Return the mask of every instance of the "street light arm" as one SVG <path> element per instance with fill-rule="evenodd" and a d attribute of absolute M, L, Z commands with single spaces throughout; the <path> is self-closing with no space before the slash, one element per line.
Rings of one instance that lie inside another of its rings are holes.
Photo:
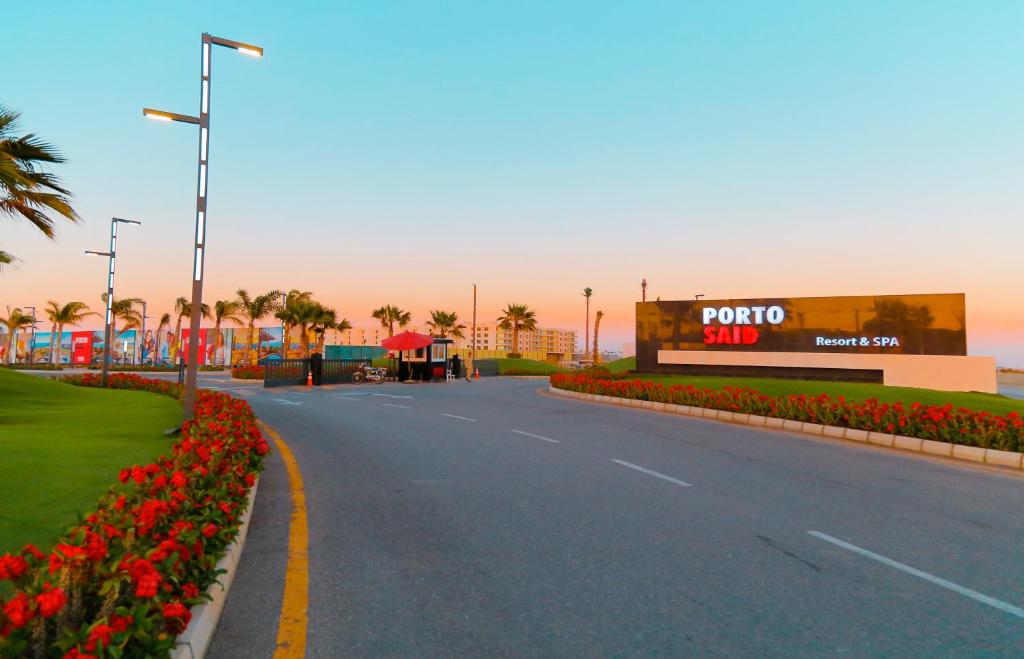
<path fill-rule="evenodd" d="M 149 108 L 143 108 L 142 112 L 145 117 L 155 120 L 166 122 L 179 122 L 197 125 L 200 123 L 200 119 L 194 116 L 175 113 Z"/>
<path fill-rule="evenodd" d="M 112 252 L 103 252 L 92 250 L 85 250 L 85 254 L 90 255 L 104 256 L 108 257 L 112 256 Z"/>
<path fill-rule="evenodd" d="M 116 222 L 132 224 L 139 225 L 143 224 L 139 221 L 114 217 L 112 221 Z"/>
<path fill-rule="evenodd" d="M 207 35 L 212 44 L 230 48 L 239 51 L 240 53 L 256 57 L 262 57 L 264 53 L 264 49 L 258 46 L 213 36 Z"/>

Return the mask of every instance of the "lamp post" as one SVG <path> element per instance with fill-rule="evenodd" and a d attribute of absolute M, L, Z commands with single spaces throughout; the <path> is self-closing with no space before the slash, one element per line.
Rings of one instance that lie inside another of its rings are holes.
<path fill-rule="evenodd" d="M 110 247 L 108 252 L 102 252 L 91 250 L 85 250 L 86 255 L 108 256 L 108 269 L 107 286 L 103 360 L 101 380 L 101 386 L 106 387 L 108 379 L 109 367 L 111 359 L 111 342 L 112 310 L 116 253 L 117 224 L 121 223 L 141 225 L 139 221 L 113 217 L 111 221 Z"/>
<path fill-rule="evenodd" d="M 34 363 L 34 348 L 36 337 L 36 307 L 26 304 L 25 309 L 31 309 L 32 313 L 32 333 L 28 350 L 28 354 L 27 361 L 30 366 Z"/>
<path fill-rule="evenodd" d="M 473 284 L 473 306 L 472 329 L 471 357 L 470 368 L 467 369 L 467 381 L 470 381 L 472 376 L 471 369 L 475 368 L 476 349 L 477 339 L 476 331 L 477 327 L 477 284 Z"/>
<path fill-rule="evenodd" d="M 198 117 L 144 108 L 143 115 L 152 119 L 165 122 L 179 122 L 198 125 L 200 130 L 198 168 L 193 273 L 190 324 L 190 333 L 183 405 L 184 419 L 188 420 L 192 416 L 196 390 L 199 355 L 198 351 L 202 301 L 204 260 L 205 254 L 209 133 L 210 115 L 210 97 L 212 46 L 216 45 L 230 48 L 248 56 L 263 57 L 263 48 L 253 45 L 216 37 L 203 33 L 201 39 L 201 94 L 200 113 Z"/>
<path fill-rule="evenodd" d="M 288 343 L 289 339 L 287 329 L 287 322 L 282 318 L 282 330 L 281 359 L 283 360 L 287 358 Z M 282 292 L 282 300 L 281 307 L 283 313 L 287 308 L 287 293 Z M 257 351 L 257 363 L 259 358 L 259 354 Z M 268 350 L 268 358 L 269 356 L 269 348 Z"/>
<path fill-rule="evenodd" d="M 138 350 L 139 364 L 143 366 L 145 359 L 145 355 L 144 351 L 145 347 L 146 320 L 150 317 L 147 314 L 147 302 L 143 300 L 142 304 L 143 308 L 142 315 L 142 320 L 140 332 L 140 338 L 136 342 L 136 346 Z"/>
<path fill-rule="evenodd" d="M 694 297 L 696 301 L 699 301 L 701 297 L 703 297 L 706 295 L 704 294 L 695 294 L 695 296 Z"/>

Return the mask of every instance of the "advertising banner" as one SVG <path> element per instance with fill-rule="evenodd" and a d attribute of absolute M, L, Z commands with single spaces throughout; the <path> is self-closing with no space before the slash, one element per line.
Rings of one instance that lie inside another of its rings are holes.
<path fill-rule="evenodd" d="M 207 331 L 202 329 L 198 334 L 198 364 L 202 365 L 206 364 L 206 345 Z M 181 341 L 181 356 L 183 360 L 187 361 L 189 353 L 190 331 L 187 327 L 181 330 L 182 343 Z"/>
<path fill-rule="evenodd" d="M 231 364 L 236 365 L 243 362 L 246 352 L 250 352 L 250 359 L 261 360 L 271 355 L 280 355 L 282 327 L 271 327 L 255 328 L 250 339 L 250 332 L 247 327 L 233 329 L 231 357 Z"/>
<path fill-rule="evenodd" d="M 71 363 L 75 365 L 83 366 L 87 365 L 91 362 L 93 346 L 92 345 L 94 332 L 90 331 L 77 331 L 71 333 L 72 340 L 71 357 Z"/>
<path fill-rule="evenodd" d="M 657 364 L 657 350 L 839 353 L 944 355 L 966 355 L 966 327 L 965 296 L 961 294 L 906 295 L 737 299 L 640 302 L 636 308 L 637 366 Z"/>

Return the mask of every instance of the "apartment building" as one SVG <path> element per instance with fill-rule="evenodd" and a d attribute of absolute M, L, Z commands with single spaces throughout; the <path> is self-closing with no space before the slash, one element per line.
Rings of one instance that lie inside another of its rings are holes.
<path fill-rule="evenodd" d="M 514 347 L 512 343 L 513 331 L 502 329 L 492 322 L 477 325 L 475 337 L 471 336 L 472 329 L 467 327 L 465 339 L 456 341 L 456 347 L 470 348 L 475 346 L 477 350 L 490 350 L 502 352 L 543 353 L 548 359 L 559 360 L 570 359 L 576 348 L 577 330 L 540 327 L 532 331 L 519 331 L 518 346 Z"/>

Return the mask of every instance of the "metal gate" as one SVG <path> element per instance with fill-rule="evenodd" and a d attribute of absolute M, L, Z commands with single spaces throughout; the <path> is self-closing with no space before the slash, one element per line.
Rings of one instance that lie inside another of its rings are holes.
<path fill-rule="evenodd" d="M 328 384 L 351 383 L 353 372 L 364 366 L 370 366 L 371 359 L 324 359 L 322 362 L 323 369 L 322 373 L 323 377 L 322 384 Z"/>
<path fill-rule="evenodd" d="M 270 387 L 296 385 L 302 385 L 306 384 L 309 367 L 309 359 L 280 359 L 276 360 L 266 360 L 265 365 L 264 387 Z"/>

